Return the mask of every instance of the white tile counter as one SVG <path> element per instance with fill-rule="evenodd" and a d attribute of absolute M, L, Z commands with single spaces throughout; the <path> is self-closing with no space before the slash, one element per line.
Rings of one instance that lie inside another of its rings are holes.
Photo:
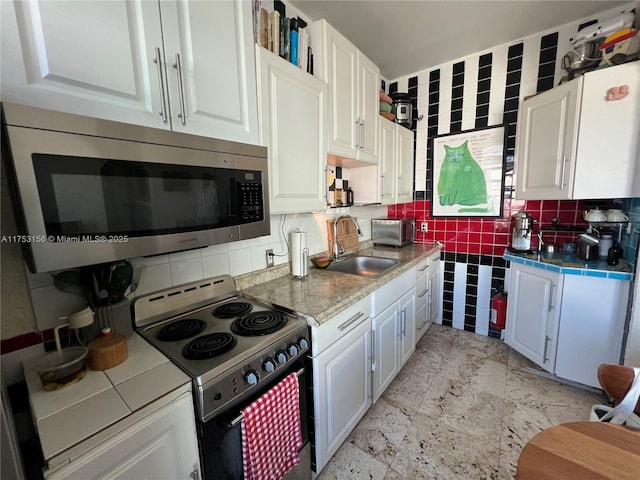
<path fill-rule="evenodd" d="M 39 357 L 26 360 L 23 364 L 33 419 L 39 435 L 45 461 L 49 467 L 67 462 L 106 438 L 120 431 L 135 419 L 148 414 L 180 395 L 191 390 L 191 379 L 150 344 L 134 333 L 127 343 L 128 359 L 114 368 L 103 371 L 87 370 L 86 376 L 76 384 L 58 391 L 44 391 L 38 375 L 32 367 Z"/>

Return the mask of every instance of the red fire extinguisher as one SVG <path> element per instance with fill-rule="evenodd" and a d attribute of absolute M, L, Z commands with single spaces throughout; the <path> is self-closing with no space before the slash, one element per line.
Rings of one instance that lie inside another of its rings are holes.
<path fill-rule="evenodd" d="M 505 328 L 506 322 L 507 300 L 506 295 L 500 287 L 497 291 L 496 295 L 493 296 L 491 303 L 491 314 L 490 329 L 495 330 L 501 330 Z"/>

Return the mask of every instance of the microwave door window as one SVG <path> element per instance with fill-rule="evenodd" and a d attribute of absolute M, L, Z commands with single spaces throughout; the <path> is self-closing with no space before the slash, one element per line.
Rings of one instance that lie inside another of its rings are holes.
<path fill-rule="evenodd" d="M 230 203 L 235 191 L 233 170 L 194 166 L 166 165 L 154 163 L 34 154 L 34 167 L 47 233 L 51 235 L 116 235 L 141 236 L 209 229 L 238 224 L 237 216 L 232 214 L 232 209 L 238 208 Z"/>
<path fill-rule="evenodd" d="M 106 232 L 132 235 L 134 230 L 143 231 L 152 231 L 152 213 L 149 190 L 149 175 L 147 170 L 142 167 L 121 161 L 107 161 L 100 167 L 100 175 L 102 187 L 102 200 L 107 216 L 107 223 Z"/>
<path fill-rule="evenodd" d="M 36 180 L 47 235 L 55 235 L 76 236 L 90 233 L 107 231 L 108 219 L 103 200 L 101 176 L 86 170 L 79 174 L 77 167 L 83 159 L 55 155 L 33 154 L 33 161 Z"/>

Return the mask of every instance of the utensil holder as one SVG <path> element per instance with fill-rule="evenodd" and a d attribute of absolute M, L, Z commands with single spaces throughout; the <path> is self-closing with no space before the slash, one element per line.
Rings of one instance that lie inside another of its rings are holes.
<path fill-rule="evenodd" d="M 117 303 L 105 306 L 96 307 L 95 312 L 95 323 L 96 337 L 102 335 L 102 328 L 111 328 L 112 332 L 122 334 L 129 339 L 133 333 L 129 299 L 125 299 Z"/>

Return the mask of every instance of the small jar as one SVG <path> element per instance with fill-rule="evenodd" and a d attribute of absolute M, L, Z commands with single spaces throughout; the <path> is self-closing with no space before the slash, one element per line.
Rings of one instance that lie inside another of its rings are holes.
<path fill-rule="evenodd" d="M 609 250 L 613 245 L 613 240 L 611 234 L 601 234 L 599 242 L 599 257 L 607 257 Z"/>
<path fill-rule="evenodd" d="M 347 192 L 346 191 L 347 197 L 346 204 L 349 205 L 349 206 L 354 204 L 354 192 L 352 188 L 350 187 L 348 187 Z"/>
<path fill-rule="evenodd" d="M 562 250 L 563 254 L 575 254 L 576 252 L 577 247 L 575 242 L 564 242 L 562 246 Z"/>
<path fill-rule="evenodd" d="M 607 260 L 607 264 L 613 266 L 617 265 L 619 263 L 619 259 L 623 256 L 623 251 L 621 247 L 617 244 L 613 246 L 608 250 Z"/>

